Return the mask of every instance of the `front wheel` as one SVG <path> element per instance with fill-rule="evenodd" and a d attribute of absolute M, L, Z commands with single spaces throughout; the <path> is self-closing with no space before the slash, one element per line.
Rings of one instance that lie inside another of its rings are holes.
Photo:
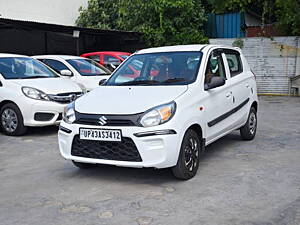
<path fill-rule="evenodd" d="M 257 113 L 255 108 L 253 107 L 251 107 L 250 111 L 246 124 L 242 127 L 240 129 L 240 134 L 242 138 L 242 139 L 247 140 L 253 140 L 256 134 L 257 124 Z"/>
<path fill-rule="evenodd" d="M 188 130 L 184 136 L 181 146 L 181 147 L 177 164 L 172 169 L 173 175 L 177 178 L 182 180 L 186 180 L 190 179 L 196 175 L 198 168 L 200 155 L 202 151 L 202 147 L 200 138 L 194 130 Z"/>
<path fill-rule="evenodd" d="M 22 114 L 20 110 L 16 105 L 12 103 L 8 103 L 3 106 L 0 111 L 0 125 L 4 133 L 11 136 L 17 136 L 22 135 L 26 132 L 27 128 L 24 126 L 23 122 L 23 118 Z"/>

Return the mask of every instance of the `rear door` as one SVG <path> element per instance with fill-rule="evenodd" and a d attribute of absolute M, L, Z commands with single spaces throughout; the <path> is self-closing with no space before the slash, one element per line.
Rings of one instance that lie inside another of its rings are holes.
<path fill-rule="evenodd" d="M 227 82 L 231 89 L 233 94 L 233 106 L 234 117 L 232 117 L 232 127 L 236 126 L 242 123 L 247 118 L 248 110 L 247 104 L 250 104 L 250 96 L 251 88 L 249 82 L 249 74 L 244 69 L 243 63 L 241 57 L 240 52 L 236 50 L 230 49 L 223 49 L 223 56 L 225 63 L 225 67 L 229 78 Z"/>

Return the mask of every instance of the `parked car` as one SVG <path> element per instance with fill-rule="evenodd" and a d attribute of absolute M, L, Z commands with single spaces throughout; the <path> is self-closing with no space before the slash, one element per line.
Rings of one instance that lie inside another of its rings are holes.
<path fill-rule="evenodd" d="M 41 56 L 34 56 L 32 57 L 39 60 L 45 64 L 50 67 L 62 76 L 67 77 L 81 86 L 84 90 L 89 91 L 99 86 L 99 83 L 101 80 L 109 78 L 111 74 L 111 71 L 90 59 L 80 57 L 76 56 L 56 55 L 43 55 Z"/>
<path fill-rule="evenodd" d="M 81 88 L 74 82 L 61 78 L 52 70 L 39 61 L 26 56 L 9 54 L 0 54 L 0 125 L 4 133 L 8 135 L 23 135 L 26 131 L 27 127 L 35 127 L 52 125 L 57 124 L 61 121 L 63 111 L 66 105 L 82 95 L 83 93 Z"/>
<path fill-rule="evenodd" d="M 171 167 L 174 175 L 181 179 L 189 179 L 196 175 L 200 157 L 206 146 L 238 128 L 243 140 L 252 140 L 256 135 L 258 101 L 255 77 L 242 53 L 239 48 L 211 45 L 186 45 L 184 46 L 177 46 L 154 48 L 142 50 L 129 57 L 113 74 L 103 86 L 68 105 L 65 112 L 59 131 L 59 142 L 60 152 L 63 157 L 73 161 L 74 165 L 80 168 L 87 168 L 97 164 L 108 164 L 120 166 L 165 168 Z M 137 62 L 142 65 L 138 77 L 128 76 L 127 69 Z M 95 104 L 98 99 L 102 99 L 101 103 Z"/>
<path fill-rule="evenodd" d="M 83 57 L 89 58 L 99 63 L 112 71 L 113 71 L 127 58 L 131 55 L 131 53 L 125 52 L 107 51 L 103 51 L 101 52 L 97 52 L 87 53 L 80 55 Z"/>

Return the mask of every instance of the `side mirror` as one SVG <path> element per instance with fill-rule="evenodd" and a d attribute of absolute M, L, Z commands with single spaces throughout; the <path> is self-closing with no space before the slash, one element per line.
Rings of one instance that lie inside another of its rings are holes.
<path fill-rule="evenodd" d="M 69 70 L 61 70 L 60 73 L 60 75 L 65 76 L 72 76 L 73 75 L 71 71 Z"/>
<path fill-rule="evenodd" d="M 213 76 L 212 75 L 210 82 L 206 84 L 205 83 L 204 89 L 205 91 L 216 88 L 217 87 L 223 86 L 225 83 L 225 79 L 221 77 Z"/>
<path fill-rule="evenodd" d="M 107 80 L 108 79 L 103 79 L 99 81 L 99 86 L 101 86 L 105 85 L 105 84 Z"/>

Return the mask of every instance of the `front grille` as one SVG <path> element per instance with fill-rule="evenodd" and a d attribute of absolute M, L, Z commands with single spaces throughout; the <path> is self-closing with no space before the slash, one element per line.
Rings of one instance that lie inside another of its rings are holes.
<path fill-rule="evenodd" d="M 123 137 L 121 142 L 102 141 L 84 140 L 80 140 L 79 135 L 75 135 L 73 141 L 72 145 L 71 154 L 74 156 L 97 159 L 113 160 L 122 161 L 141 162 L 142 160 L 140 155 L 134 143 L 131 138 Z"/>
<path fill-rule="evenodd" d="M 121 120 L 109 119 L 105 125 L 106 126 L 133 126 L 135 125 L 132 121 L 128 120 Z M 99 126 L 99 119 L 80 118 L 76 120 L 76 123 L 81 124 L 88 125 L 92 125 Z"/>
<path fill-rule="evenodd" d="M 138 122 L 140 118 L 141 114 L 121 115 L 112 115 L 92 114 L 87 114 L 76 112 L 76 120 L 74 123 L 86 125 L 103 126 L 140 126 Z M 99 119 L 104 116 L 106 119 L 106 124 L 101 124 Z"/>
<path fill-rule="evenodd" d="M 62 93 L 54 95 L 48 95 L 50 99 L 51 100 L 62 104 L 66 104 L 70 103 L 75 100 L 81 96 L 82 96 L 82 93 L 80 92 L 73 92 L 69 93 Z"/>

